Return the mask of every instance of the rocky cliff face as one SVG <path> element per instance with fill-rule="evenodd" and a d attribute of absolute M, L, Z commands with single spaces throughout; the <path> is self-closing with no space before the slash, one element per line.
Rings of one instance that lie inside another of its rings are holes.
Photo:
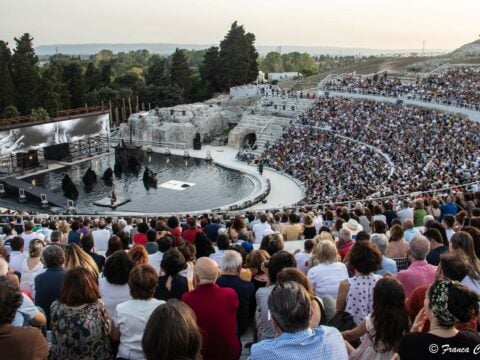
<path fill-rule="evenodd" d="M 451 53 L 450 56 L 455 58 L 459 58 L 471 56 L 480 56 L 480 40 L 478 40 L 471 43 L 464 45 Z"/>
<path fill-rule="evenodd" d="M 128 118 L 128 124 L 122 124 L 120 130 L 120 136 L 129 138 L 130 126 L 133 130 L 133 138 L 137 140 L 147 141 L 162 142 L 185 143 L 187 148 L 191 148 L 197 132 L 199 133 L 202 142 L 211 140 L 217 135 L 223 132 L 231 124 L 235 124 L 239 122 L 243 113 L 258 102 L 258 98 L 254 97 L 233 98 L 224 95 L 202 103 L 181 105 L 168 108 L 160 108 L 145 112 L 133 114 Z"/>

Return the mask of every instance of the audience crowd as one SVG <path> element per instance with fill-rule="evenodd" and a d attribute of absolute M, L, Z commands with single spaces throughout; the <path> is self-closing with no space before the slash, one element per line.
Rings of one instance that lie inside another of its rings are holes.
<path fill-rule="evenodd" d="M 395 77 L 389 76 L 385 73 L 371 76 L 359 77 L 353 74 L 328 81 L 325 85 L 325 90 L 367 94 L 391 97 L 401 97 L 428 102 L 435 102 L 451 106 L 470 107 L 480 111 L 480 67 L 478 66 L 456 66 L 448 67 L 442 71 L 435 72 L 425 77 L 416 79 L 416 81 L 403 81 Z"/>

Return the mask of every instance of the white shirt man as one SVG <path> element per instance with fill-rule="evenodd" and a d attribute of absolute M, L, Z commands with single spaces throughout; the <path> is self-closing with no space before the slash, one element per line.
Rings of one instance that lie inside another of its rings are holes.
<path fill-rule="evenodd" d="M 264 236 L 265 231 L 267 230 L 271 230 L 271 225 L 267 222 L 268 219 L 266 214 L 262 214 L 260 218 L 260 222 L 253 225 L 252 230 L 255 236 L 255 242 L 256 244 L 260 244 Z"/>
<path fill-rule="evenodd" d="M 94 246 L 97 252 L 98 251 L 103 251 L 101 252 L 107 251 L 108 247 L 108 241 L 110 237 L 110 233 L 107 229 L 103 228 L 104 229 L 99 229 L 92 231 L 92 235 L 94 242 Z"/>

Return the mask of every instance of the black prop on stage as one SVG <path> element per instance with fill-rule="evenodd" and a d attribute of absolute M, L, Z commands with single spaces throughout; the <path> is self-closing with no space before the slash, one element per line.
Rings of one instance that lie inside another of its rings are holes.
<path fill-rule="evenodd" d="M 193 141 L 193 149 L 196 150 L 201 150 L 201 143 L 200 134 L 198 133 L 196 133 L 196 135 Z"/>
<path fill-rule="evenodd" d="M 44 150 L 44 155 L 47 160 L 50 160 L 61 161 L 70 159 L 71 155 L 70 152 L 70 148 L 68 143 L 61 143 L 63 144 L 58 144 L 45 147 Z"/>
<path fill-rule="evenodd" d="M 38 155 L 37 150 L 30 150 L 26 153 L 22 152 L 16 154 L 17 166 L 21 168 L 27 169 L 28 168 L 34 168 L 39 166 Z"/>

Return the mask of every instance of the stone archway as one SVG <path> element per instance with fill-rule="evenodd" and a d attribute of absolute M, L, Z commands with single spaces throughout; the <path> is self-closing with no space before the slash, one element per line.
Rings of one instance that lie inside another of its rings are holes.
<path fill-rule="evenodd" d="M 247 133 L 243 138 L 241 145 L 243 148 L 248 147 L 253 147 L 257 139 L 256 133 L 252 132 L 251 133 Z"/>

